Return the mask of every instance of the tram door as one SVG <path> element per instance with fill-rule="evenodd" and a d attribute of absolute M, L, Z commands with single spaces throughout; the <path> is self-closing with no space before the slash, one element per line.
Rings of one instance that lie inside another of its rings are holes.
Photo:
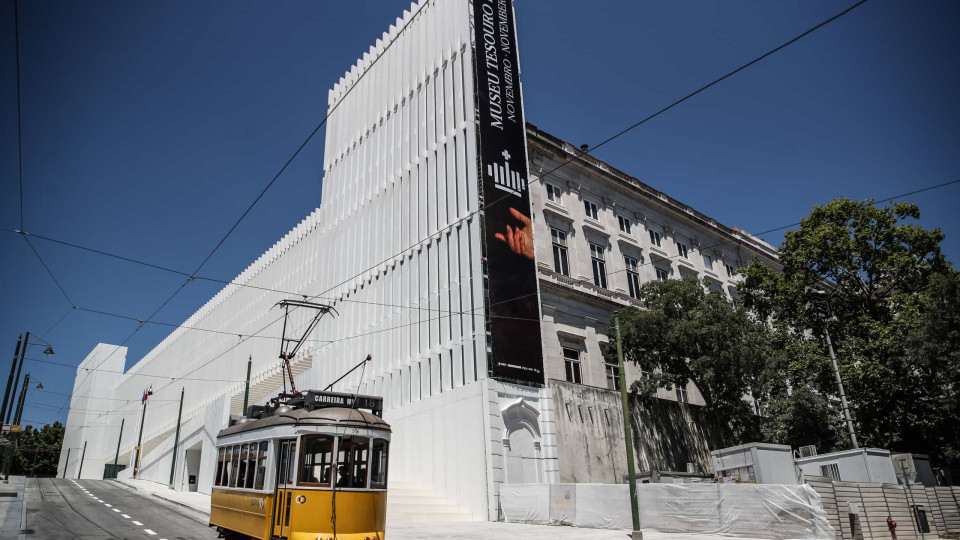
<path fill-rule="evenodd" d="M 289 537 L 292 503 L 295 496 L 293 492 L 295 475 L 297 467 L 296 452 L 296 439 L 279 440 L 278 463 L 278 475 L 274 503 L 274 536 Z"/>

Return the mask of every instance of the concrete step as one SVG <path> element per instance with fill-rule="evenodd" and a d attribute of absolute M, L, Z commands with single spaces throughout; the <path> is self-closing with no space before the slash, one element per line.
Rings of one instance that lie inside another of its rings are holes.
<path fill-rule="evenodd" d="M 463 522 L 472 520 L 470 515 L 461 513 L 458 506 L 450 503 L 442 497 L 437 496 L 433 490 L 424 486 L 408 483 L 400 483 L 394 482 L 388 485 L 387 510 L 387 521 L 394 523 L 441 522 Z"/>
<path fill-rule="evenodd" d="M 416 495 L 418 496 L 405 496 L 395 494 L 389 490 L 387 502 L 388 506 L 397 503 L 427 505 L 440 505 L 449 504 L 447 500 L 443 498 L 434 495 L 426 496 Z"/>
<path fill-rule="evenodd" d="M 423 513 L 440 514 L 459 513 L 460 511 L 457 506 L 450 504 L 433 504 L 429 505 L 405 503 L 387 503 L 387 514 L 419 514 Z"/>
<path fill-rule="evenodd" d="M 430 515 L 424 514 L 405 514 L 393 515 L 388 512 L 387 519 L 387 523 L 419 523 L 452 522 L 466 522 L 471 521 L 470 516 L 465 514 L 434 514 Z"/>

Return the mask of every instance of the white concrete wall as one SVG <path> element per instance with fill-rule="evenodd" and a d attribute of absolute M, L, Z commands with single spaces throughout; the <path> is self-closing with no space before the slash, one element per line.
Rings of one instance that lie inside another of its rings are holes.
<path fill-rule="evenodd" d="M 119 403 L 114 396 L 115 387 L 122 376 L 127 348 L 100 343 L 96 346 L 78 366 L 67 419 L 63 444 L 58 469 L 58 476 L 63 476 L 66 468 L 66 477 L 77 478 L 82 473 L 82 478 L 99 479 L 103 477 L 104 464 L 113 462 L 121 422 L 108 414 Z M 125 430 L 133 428 L 128 421 Z M 84 462 L 81 471 L 81 458 Z"/>

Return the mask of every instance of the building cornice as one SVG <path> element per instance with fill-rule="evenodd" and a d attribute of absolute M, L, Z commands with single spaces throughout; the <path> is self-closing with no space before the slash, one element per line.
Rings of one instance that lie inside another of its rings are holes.
<path fill-rule="evenodd" d="M 740 228 L 727 226 L 658 190 L 594 157 L 578 149 L 573 145 L 541 130 L 535 125 L 527 123 L 528 144 L 535 146 L 549 155 L 553 155 L 583 173 L 598 177 L 618 188 L 639 197 L 643 202 L 668 214 L 675 219 L 693 222 L 697 226 L 725 239 L 733 241 L 738 245 L 751 250 L 766 259 L 768 263 L 778 263 L 778 253 L 774 247 Z"/>

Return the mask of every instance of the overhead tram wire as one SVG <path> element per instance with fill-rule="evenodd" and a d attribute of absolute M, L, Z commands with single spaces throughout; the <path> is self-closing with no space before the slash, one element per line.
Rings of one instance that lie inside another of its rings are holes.
<path fill-rule="evenodd" d="M 642 120 L 619 132 L 598 144 L 592 149 L 595 149 L 610 142 L 663 113 L 681 103 L 752 65 L 768 57 L 774 53 L 794 43 L 818 29 L 832 22 L 856 8 L 865 3 L 868 0 L 861 0 L 847 9 L 820 23 L 790 40 L 756 58 L 682 98 Z M 401 256 L 408 251 L 414 248 L 425 240 L 430 240 L 436 235 L 444 233 L 449 229 L 466 220 L 471 218 L 482 210 L 506 200 L 506 195 L 490 203 L 485 204 L 483 208 L 473 211 L 443 228 L 421 240 L 414 245 L 404 249 L 397 254 L 389 257 L 365 270 L 364 270 L 321 293 L 311 298 L 316 298 L 353 279 L 370 271 L 396 257 Z M 577 158 L 571 158 L 530 183 L 538 182 L 565 166 L 574 161 Z M 268 328 L 280 319 L 273 321 L 253 334 L 251 337 Z M 409 26 L 409 23 L 402 28 L 401 32 Z M 236 225 L 228 232 L 228 235 L 235 229 Z M 327 118 L 336 108 L 336 107 L 328 113 Z M 370 70 L 368 69 L 361 76 L 361 78 Z M 394 39 L 388 46 L 392 45 L 395 41 Z M 349 91 L 357 86 L 353 85 Z M 273 184 L 274 178 L 268 186 Z M 410 23 L 416 18 L 412 17 Z M 219 248 L 222 242 L 215 249 Z M 327 122 L 325 118 L 322 122 Z M 382 55 L 377 58 L 378 61 Z"/>
<path fill-rule="evenodd" d="M 800 34 L 776 47 L 701 87 L 641 120 L 622 130 L 593 146 L 589 151 L 583 153 L 588 154 L 599 147 L 603 146 L 627 133 L 711 87 L 721 82 L 794 43 L 864 4 L 868 0 L 861 0 L 844 10 L 812 27 Z M 471 212 L 434 233 L 376 264 L 339 283 L 319 294 L 311 297 L 316 299 L 336 288 L 376 268 L 392 259 L 403 255 L 423 242 L 443 233 L 455 226 L 471 218 L 481 211 L 505 200 L 507 195 L 487 204 L 482 208 Z M 309 140 L 343 101 L 342 98 L 329 112 L 304 143 L 265 188 L 223 238 L 194 273 L 188 275 L 187 284 L 192 279 L 196 279 L 200 268 L 207 262 L 212 255 L 222 244 L 263 195 L 276 180 L 290 162 L 302 149 Z M 577 159 L 573 157 L 530 182 L 530 184 L 541 181 Z M 182 272 L 151 264 L 133 260 L 125 257 L 108 254 L 110 256 L 153 267 L 159 269 L 170 271 L 184 275 Z M 401 30 L 398 37 L 420 13 L 419 10 Z M 371 69 L 367 68 L 361 75 L 357 82 L 363 78 Z M 380 54 L 374 61 L 370 68 L 384 55 Z M 396 40 L 392 40 L 384 51 L 389 49 Z M 348 89 L 347 94 L 355 88 L 355 84 Z M 95 252 L 99 251 L 94 249 L 82 248 Z M 264 329 L 277 322 L 273 321 Z M 68 245 L 72 245 L 61 241 L 57 241 Z M 182 288 L 173 294 L 175 295 L 179 292 Z M 25 234 L 21 229 L 20 234 Z M 124 342 L 129 341 L 129 337 Z M 99 253 L 106 254 L 104 251 Z"/>
<path fill-rule="evenodd" d="M 305 295 L 301 292 L 295 292 L 274 288 L 199 275 L 192 275 L 186 272 L 109 252 L 33 233 L 22 233 L 31 237 L 116 259 L 187 277 L 192 277 L 197 280 L 219 283 L 224 285 L 270 292 L 300 297 Z M 352 299 L 338 299 L 315 296 L 314 299 L 330 301 L 365 304 L 411 309 L 425 309 L 433 311 L 444 311 L 438 309 L 410 306 Z M 17 234 L 21 234 L 21 231 L 0 226 L 0 230 Z M 77 309 L 88 311 L 92 310 L 74 306 Z"/>
<path fill-rule="evenodd" d="M 341 98 L 328 112 L 258 195 L 250 204 L 237 220 L 180 287 L 145 321 L 148 321 L 161 310 L 189 284 L 223 244 L 288 167 L 301 152 L 334 112 L 338 109 L 345 99 L 357 86 L 393 45 L 412 23 L 420 17 L 423 10 L 419 10 L 415 13 L 411 14 L 410 18 L 397 33 L 396 38 L 390 41 L 384 49 L 360 75 Z M 143 327 L 142 323 L 125 339 L 121 345 L 128 341 Z M 107 361 L 118 349 L 114 349 L 100 364 Z"/>
<path fill-rule="evenodd" d="M 23 203 L 24 197 L 22 166 L 22 123 L 20 65 L 19 32 L 19 15 L 18 8 L 19 0 L 14 0 L 15 37 L 16 74 L 17 96 L 17 119 L 18 133 L 17 137 L 18 149 L 19 198 L 20 214 L 20 229 L 24 229 L 24 207 Z"/>
<path fill-rule="evenodd" d="M 594 147 L 591 151 L 616 139 L 709 88 L 770 56 L 852 11 L 869 0 L 861 0 L 846 9 L 812 27 L 791 39 L 718 78 L 681 98 L 643 119 L 609 137 Z M 390 260 L 403 255 L 426 241 L 431 240 L 493 205 L 500 203 L 508 199 L 509 195 L 505 195 L 469 213 L 395 254 L 346 279 L 312 298 L 316 298 L 384 264 Z M 545 178 L 576 160 L 577 157 L 573 157 L 532 181 L 527 185 L 542 181 Z"/>
<path fill-rule="evenodd" d="M 331 344 L 380 333 L 420 324 L 432 322 L 453 315 L 453 313 L 447 314 L 421 321 L 413 321 L 409 323 L 386 328 L 379 329 L 334 340 L 328 340 L 316 350 L 320 350 Z M 960 183 L 960 179 L 954 180 L 922 188 L 905 193 L 887 197 L 880 198 L 871 204 L 877 205 L 882 202 L 911 195 L 945 187 L 955 184 Z M 245 340 L 241 340 L 240 342 L 200 365 L 186 374 L 188 375 L 208 365 L 240 345 Z M 766 230 L 752 235 L 757 236 L 785 229 L 790 227 L 799 225 L 799 221 Z M 181 377 L 164 377 L 172 380 L 159 389 L 165 388 L 178 380 L 190 380 L 187 376 Z M 535 293 L 523 295 L 505 300 L 499 303 L 511 302 Z M 466 312 L 460 312 L 460 314 L 467 314 L 480 309 L 484 309 L 491 306 L 482 306 Z M 265 327 L 251 335 L 246 337 L 249 339 L 266 328 Z M 110 412 L 112 413 L 127 405 L 125 404 Z M 717 247 L 731 241 L 727 241 L 711 247 Z M 274 323 L 270 322 L 267 327 Z"/>
<path fill-rule="evenodd" d="M 367 332 L 332 340 L 325 341 L 317 350 L 321 349 L 332 344 L 357 338 L 420 324 L 432 322 L 447 317 L 451 316 L 455 313 L 450 313 L 420 321 L 413 321 L 406 324 L 374 330 Z M 956 179 L 951 181 L 925 187 L 902 194 L 880 198 L 872 204 L 880 204 L 881 202 L 945 187 L 960 183 L 960 179 Z M 241 341 L 218 355 L 197 367 L 188 374 L 196 371 L 218 359 L 238 346 L 243 342 Z M 753 236 L 757 236 L 785 229 L 794 226 L 799 225 L 799 221 L 794 223 L 788 224 L 768 229 L 759 233 L 753 234 Z M 532 293 L 508 299 L 498 302 L 497 304 L 511 302 L 537 293 Z M 490 305 L 478 307 L 468 311 L 462 312 L 459 314 L 469 314 L 480 309 L 484 309 L 496 304 L 491 304 Z M 267 328 L 263 327 L 252 335 L 246 337 L 248 339 Z M 717 247 L 731 241 L 727 241 L 711 247 Z M 609 273 L 611 274 L 624 271 L 625 269 Z M 164 387 L 176 381 L 172 380 L 164 386 Z M 644 263 L 645 266 L 652 263 Z M 271 321 L 268 326 L 274 324 Z M 669 258 L 674 258 L 678 256 L 672 256 Z M 494 318 L 499 318 L 496 316 L 490 316 Z"/>
<path fill-rule="evenodd" d="M 873 206 L 912 195 L 941 188 L 960 183 L 960 179 L 955 179 L 950 181 L 891 196 L 876 199 L 869 204 Z M 760 237 L 764 235 L 801 225 L 801 222 L 795 222 L 754 233 L 746 233 L 751 236 Z M 706 247 L 698 248 L 701 253 L 705 251 L 720 247 L 735 242 L 739 240 L 726 240 Z M 606 273 L 607 276 L 616 274 L 627 271 L 627 267 Z M 654 262 L 651 260 L 642 263 L 638 263 L 637 267 L 653 266 Z M 679 253 L 665 258 L 673 260 L 679 258 Z M 862 202 L 869 202 L 869 197 Z"/>

